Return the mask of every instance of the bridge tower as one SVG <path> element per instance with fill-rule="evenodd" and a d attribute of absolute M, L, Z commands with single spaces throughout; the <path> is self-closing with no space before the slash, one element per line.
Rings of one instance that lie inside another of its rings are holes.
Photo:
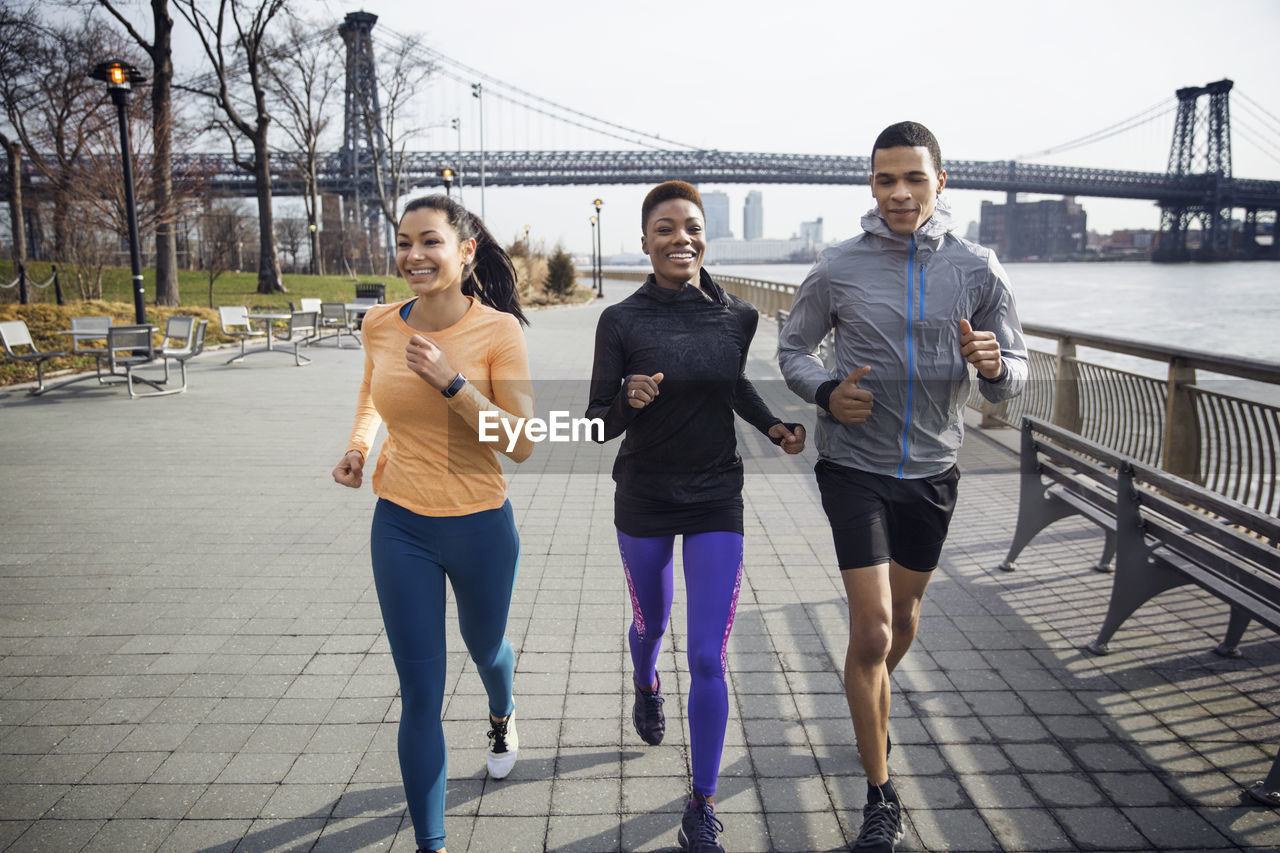
<path fill-rule="evenodd" d="M 342 193 L 346 218 L 358 221 L 363 214 L 365 227 L 372 233 L 379 233 L 380 212 L 377 182 L 379 173 L 386 175 L 388 157 L 384 142 L 376 65 L 373 52 L 372 29 L 379 17 L 370 13 L 358 11 L 347 14 L 338 29 L 346 47 L 346 72 L 343 146 L 339 153 L 344 186 Z"/>
<path fill-rule="evenodd" d="M 1231 208 L 1226 189 L 1232 177 L 1229 96 L 1234 81 L 1225 79 L 1200 87 L 1189 87 L 1177 90 L 1178 106 L 1170 152 L 1167 172 L 1174 186 L 1196 190 L 1200 198 L 1192 203 L 1182 200 L 1159 202 L 1162 211 L 1159 243 L 1153 259 L 1157 261 L 1184 261 L 1192 259 L 1187 244 L 1187 227 L 1194 222 L 1200 223 L 1202 237 L 1196 260 L 1214 260 L 1227 258 L 1231 251 Z M 1209 95 L 1208 110 L 1200 111 L 1200 99 Z"/>

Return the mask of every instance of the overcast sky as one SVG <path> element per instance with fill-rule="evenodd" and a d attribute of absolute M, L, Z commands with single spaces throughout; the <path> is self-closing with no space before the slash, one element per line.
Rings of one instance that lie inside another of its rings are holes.
<path fill-rule="evenodd" d="M 579 0 L 428 2 L 424 0 L 314 0 L 314 15 L 336 21 L 357 8 L 377 14 L 376 36 L 420 34 L 432 48 L 494 77 L 582 112 L 694 146 L 733 151 L 866 154 L 880 128 L 906 118 L 922 121 L 938 135 L 945 158 L 996 160 L 1042 151 L 1125 120 L 1159 104 L 1173 105 L 1175 89 L 1231 77 L 1235 176 L 1280 179 L 1280 95 L 1274 89 L 1280 10 L 1276 0 L 1008 2 L 852 2 L 721 0 L 675 3 L 619 3 Z M 605 252 L 639 250 L 639 202 L 648 187 L 626 186 L 490 189 L 485 196 L 487 220 L 499 239 L 509 239 L 529 225 L 534 239 L 587 251 L 592 197 L 602 197 Z M 703 185 L 729 193 L 735 234 L 741 235 L 741 201 L 751 188 L 763 191 L 766 237 L 790 237 L 802 221 L 824 216 L 827 240 L 851 237 L 872 200 L 867 187 Z M 487 148 L 626 147 L 609 138 L 587 136 L 487 97 L 484 140 Z M 1164 171 L 1173 127 L 1171 114 L 1106 142 L 1032 161 Z M 464 148 L 479 148 L 477 105 L 464 83 L 442 78 L 425 89 L 415 107 L 424 126 L 462 116 Z M 1149 203 L 1082 199 L 1095 230 L 1158 226 L 1158 213 Z M 1003 195 L 955 191 L 948 193 L 962 231 L 985 197 L 1003 201 Z M 425 130 L 416 150 L 455 149 L 459 138 L 446 127 Z M 464 201 L 478 211 L 480 195 L 468 184 Z"/>

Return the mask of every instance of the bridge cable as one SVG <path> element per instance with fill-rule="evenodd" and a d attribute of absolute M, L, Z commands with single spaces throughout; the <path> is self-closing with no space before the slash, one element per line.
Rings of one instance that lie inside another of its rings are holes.
<path fill-rule="evenodd" d="M 1242 139 L 1250 143 L 1262 154 L 1280 164 L 1280 148 L 1273 143 L 1266 140 L 1264 134 L 1254 137 L 1256 129 L 1247 124 L 1239 122 L 1238 117 L 1234 117 L 1232 123 L 1232 131 L 1233 137 Z M 1267 148 L 1274 148 L 1275 153 Z"/>
<path fill-rule="evenodd" d="M 598 128 L 591 127 L 586 124 L 551 112 L 516 99 L 499 90 L 490 90 L 485 92 L 487 97 L 493 97 L 527 110 L 588 131 L 594 133 L 633 144 L 640 145 L 659 150 L 666 150 L 650 142 L 640 139 L 629 138 L 622 135 Z M 455 81 L 466 85 L 470 84 L 472 79 L 441 68 L 438 73 Z"/>
<path fill-rule="evenodd" d="M 1264 109 L 1245 98 L 1233 105 L 1236 112 L 1243 111 L 1259 121 L 1265 130 L 1274 135 L 1280 135 L 1280 120 L 1276 120 Z"/>
<path fill-rule="evenodd" d="M 1077 138 L 1043 150 L 1017 156 L 1012 159 L 1019 161 L 1032 159 L 1080 147 L 1109 138 L 1160 118 L 1176 109 L 1177 103 L 1166 98 L 1135 115 L 1109 126 Z"/>
<path fill-rule="evenodd" d="M 1242 92 L 1237 88 L 1233 91 L 1236 97 L 1243 99 L 1248 104 L 1260 111 L 1276 123 L 1274 128 L 1275 132 L 1280 133 L 1280 118 L 1277 117 L 1260 104 Z"/>
<path fill-rule="evenodd" d="M 452 66 L 471 76 L 501 87 L 569 114 L 640 137 L 657 140 L 663 145 L 655 145 L 651 143 L 637 143 L 660 149 L 664 146 L 672 146 L 694 150 L 703 150 L 703 146 L 696 146 L 664 138 L 659 135 L 641 131 L 600 118 L 564 105 L 520 88 L 450 57 L 435 49 L 421 44 L 421 50 L 430 58 Z M 543 114 L 567 123 L 574 123 L 565 118 L 547 113 Z M 577 126 L 600 133 L 606 132 L 579 124 Z M 470 84 L 473 80 L 454 77 L 461 82 Z M 402 42 L 409 40 L 404 36 L 394 36 Z M 508 97 L 509 102 L 520 103 Z"/>

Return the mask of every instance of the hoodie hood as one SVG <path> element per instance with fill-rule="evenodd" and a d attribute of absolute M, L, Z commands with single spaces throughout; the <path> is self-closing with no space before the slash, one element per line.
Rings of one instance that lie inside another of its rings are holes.
<path fill-rule="evenodd" d="M 937 239 L 950 232 L 953 226 L 949 202 L 945 196 L 939 194 L 933 215 L 913 233 L 917 239 Z M 861 218 L 861 226 L 865 232 L 907 243 L 910 238 L 892 231 L 880 214 L 878 206 L 874 206 Z"/>

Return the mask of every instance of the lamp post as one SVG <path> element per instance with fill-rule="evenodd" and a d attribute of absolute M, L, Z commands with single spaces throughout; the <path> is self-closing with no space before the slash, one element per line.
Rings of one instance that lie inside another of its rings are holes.
<path fill-rule="evenodd" d="M 485 217 L 485 185 L 486 179 L 485 174 L 486 170 L 483 121 L 484 116 L 483 101 L 483 88 L 480 82 L 472 84 L 472 95 L 479 101 L 480 149 L 481 158 L 480 165 L 482 221 Z"/>
<path fill-rule="evenodd" d="M 529 251 L 529 238 L 530 226 L 526 224 L 524 227 L 524 240 L 526 253 L 530 252 Z"/>
<path fill-rule="evenodd" d="M 597 269 L 597 298 L 603 298 L 603 265 L 602 242 L 602 220 L 600 216 L 600 212 L 603 201 L 597 197 L 593 202 L 596 212 Z"/>
<path fill-rule="evenodd" d="M 456 172 L 457 181 L 459 189 L 459 203 L 463 202 L 463 193 L 462 144 L 461 117 L 455 117 L 451 119 L 451 126 L 456 131 L 458 143 L 458 160 Z"/>
<path fill-rule="evenodd" d="M 308 225 L 311 241 L 311 275 L 318 275 L 318 230 L 316 224 L 313 222 Z"/>
<path fill-rule="evenodd" d="M 133 169 L 127 111 L 129 95 L 133 85 L 145 82 L 146 78 L 133 66 L 117 58 L 111 58 L 95 66 L 90 76 L 107 84 L 108 91 L 117 109 L 120 133 L 126 214 L 129 238 L 136 324 L 145 324 L 145 297 L 139 244 L 138 223 L 135 203 Z"/>
<path fill-rule="evenodd" d="M 598 283 L 597 276 L 597 269 L 598 265 L 597 260 L 596 237 L 597 220 L 595 216 L 589 217 L 591 228 L 591 242 L 592 264 L 591 269 L 594 289 Z"/>

